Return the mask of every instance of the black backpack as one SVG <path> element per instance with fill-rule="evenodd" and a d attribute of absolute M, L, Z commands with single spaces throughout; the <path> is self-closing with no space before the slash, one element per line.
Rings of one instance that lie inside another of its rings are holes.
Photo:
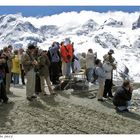
<path fill-rule="evenodd" d="M 93 75 L 94 81 L 98 79 L 98 76 L 96 66 L 93 70 Z"/>

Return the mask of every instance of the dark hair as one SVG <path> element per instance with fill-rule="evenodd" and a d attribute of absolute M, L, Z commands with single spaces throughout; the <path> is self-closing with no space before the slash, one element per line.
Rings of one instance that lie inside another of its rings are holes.
<path fill-rule="evenodd" d="M 3 53 L 4 52 L 8 51 L 8 47 L 4 47 L 3 49 Z"/>
<path fill-rule="evenodd" d="M 12 45 L 8 45 L 8 48 L 13 48 Z"/>
<path fill-rule="evenodd" d="M 130 85 L 130 82 L 127 80 L 126 79 L 123 83 L 123 87 L 126 87 Z"/>
<path fill-rule="evenodd" d="M 28 49 L 35 49 L 36 48 L 33 44 L 29 44 L 28 47 Z"/>
<path fill-rule="evenodd" d="M 18 50 L 14 50 L 14 54 L 17 55 L 18 54 Z"/>
<path fill-rule="evenodd" d="M 64 44 L 63 40 L 60 44 L 62 46 Z"/>
<path fill-rule="evenodd" d="M 102 61 L 100 59 L 96 59 L 95 62 L 96 66 L 97 65 Z"/>
<path fill-rule="evenodd" d="M 93 50 L 91 48 L 87 50 L 89 51 L 87 52 L 91 52 L 92 54 Z"/>

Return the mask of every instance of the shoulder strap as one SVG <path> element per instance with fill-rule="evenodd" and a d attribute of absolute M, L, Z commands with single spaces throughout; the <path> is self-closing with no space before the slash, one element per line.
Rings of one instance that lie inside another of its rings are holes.
<path fill-rule="evenodd" d="M 67 52 L 69 53 L 69 51 L 66 46 L 64 46 Z"/>
<path fill-rule="evenodd" d="M 32 62 L 33 61 L 34 61 L 33 55 L 32 57 L 29 52 L 25 53 L 28 55 Z"/>
<path fill-rule="evenodd" d="M 98 75 L 97 68 L 97 67 L 96 65 L 94 69 L 95 75 Z"/>

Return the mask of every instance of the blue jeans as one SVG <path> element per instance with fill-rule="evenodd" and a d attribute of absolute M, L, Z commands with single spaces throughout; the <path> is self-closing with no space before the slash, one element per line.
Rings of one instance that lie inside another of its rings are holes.
<path fill-rule="evenodd" d="M 74 62 L 71 62 L 72 73 L 73 71 L 74 73 Z"/>
<path fill-rule="evenodd" d="M 93 68 L 88 68 L 86 72 L 87 77 L 87 81 L 90 82 L 94 81 L 93 80 Z"/>
<path fill-rule="evenodd" d="M 66 63 L 66 77 L 69 78 L 70 78 L 71 74 L 71 62 L 67 62 L 69 63 Z"/>
<path fill-rule="evenodd" d="M 13 78 L 14 82 L 13 80 L 14 85 L 17 84 L 19 84 L 19 74 L 15 73 L 13 73 Z"/>
<path fill-rule="evenodd" d="M 118 108 L 121 112 L 122 111 L 128 108 L 129 105 L 130 107 L 131 103 L 130 101 L 127 101 L 126 106 L 118 106 Z"/>

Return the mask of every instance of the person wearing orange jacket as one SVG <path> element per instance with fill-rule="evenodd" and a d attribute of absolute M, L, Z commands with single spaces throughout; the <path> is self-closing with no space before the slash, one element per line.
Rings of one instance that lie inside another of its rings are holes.
<path fill-rule="evenodd" d="M 60 49 L 62 60 L 62 73 L 66 78 L 70 78 L 71 74 L 71 63 L 73 56 L 73 47 L 69 38 L 66 38 L 64 42 L 61 43 L 61 48 Z"/>

